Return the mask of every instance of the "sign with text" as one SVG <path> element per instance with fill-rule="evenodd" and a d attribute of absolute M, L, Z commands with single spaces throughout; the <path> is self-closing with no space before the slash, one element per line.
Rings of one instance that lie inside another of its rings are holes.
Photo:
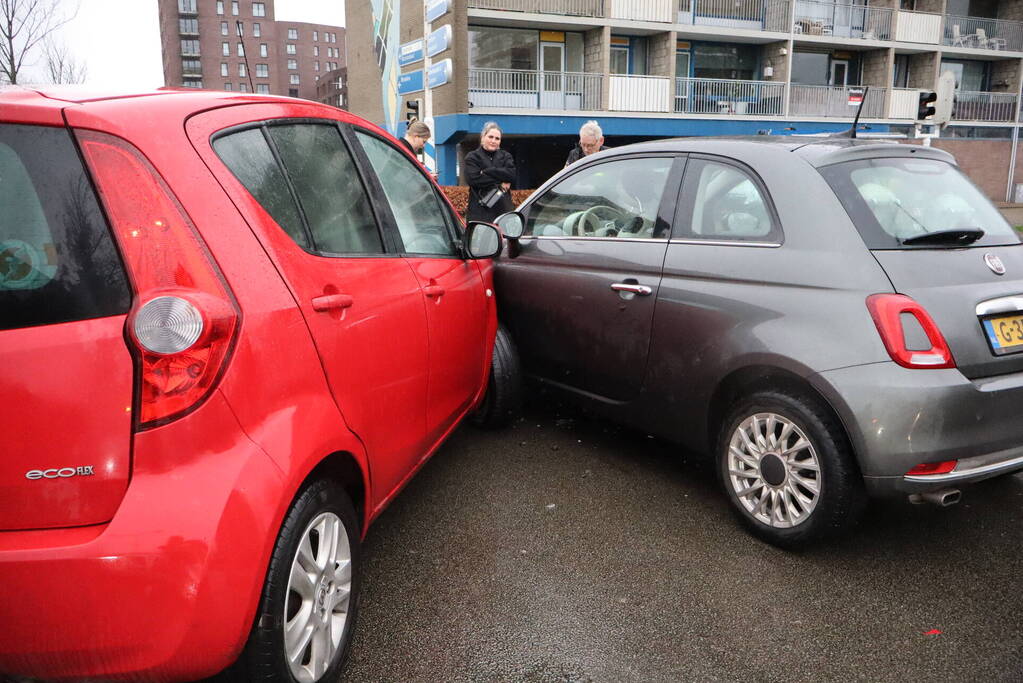
<path fill-rule="evenodd" d="M 451 0 L 428 0 L 425 11 L 426 21 L 431 22 L 445 15 L 451 9 Z"/>
<path fill-rule="evenodd" d="M 399 51 L 399 66 L 405 66 L 420 61 L 424 58 L 423 39 L 418 39 L 401 45 Z"/>
<path fill-rule="evenodd" d="M 432 57 L 448 49 L 451 45 L 452 33 L 452 28 L 450 24 L 441 27 L 431 32 L 427 39 L 427 55 Z"/>
<path fill-rule="evenodd" d="M 452 74 L 452 60 L 448 58 L 435 63 L 428 68 L 427 81 L 430 88 L 438 87 L 447 83 L 451 80 Z"/>
<path fill-rule="evenodd" d="M 404 95 L 420 91 L 424 89 L 424 76 L 422 68 L 411 72 L 401 74 L 398 79 L 398 94 Z"/>
<path fill-rule="evenodd" d="M 858 106 L 863 103 L 864 95 L 864 90 L 861 88 L 849 88 L 847 93 L 848 97 L 848 106 Z"/>

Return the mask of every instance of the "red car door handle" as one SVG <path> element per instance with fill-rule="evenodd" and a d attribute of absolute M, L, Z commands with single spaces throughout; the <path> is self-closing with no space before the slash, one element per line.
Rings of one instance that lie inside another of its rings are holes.
<path fill-rule="evenodd" d="M 353 305 L 353 297 L 346 294 L 329 294 L 315 297 L 311 301 L 313 309 L 319 312 L 325 312 L 337 309 L 344 309 Z"/>
<path fill-rule="evenodd" d="M 423 291 L 426 296 L 430 298 L 439 297 L 445 293 L 445 289 L 439 285 L 434 284 L 423 287 Z"/>

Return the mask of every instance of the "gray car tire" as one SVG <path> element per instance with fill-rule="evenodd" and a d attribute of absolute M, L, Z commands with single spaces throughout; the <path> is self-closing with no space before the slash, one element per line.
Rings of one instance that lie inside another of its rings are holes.
<path fill-rule="evenodd" d="M 725 419 L 717 443 L 717 465 L 720 482 L 738 518 L 754 535 L 773 545 L 788 549 L 796 549 L 842 533 L 856 523 L 865 508 L 866 496 L 863 481 L 842 428 L 832 414 L 815 401 L 789 391 L 763 391 L 738 401 Z"/>
<path fill-rule="evenodd" d="M 499 325 L 495 339 L 487 391 L 482 402 L 472 417 L 472 421 L 476 426 L 487 429 L 494 429 L 507 426 L 520 410 L 522 397 L 522 375 L 521 364 L 517 349 L 509 332 L 503 325 Z"/>
<path fill-rule="evenodd" d="M 227 680 L 282 683 L 309 683 L 317 681 L 337 681 L 350 646 L 358 609 L 358 598 L 361 579 L 360 527 L 350 499 L 340 487 L 331 481 L 319 480 L 310 484 L 298 495 L 285 517 L 272 554 L 253 629 L 240 659 L 228 673 Z M 309 638 L 310 645 L 296 646 L 287 642 L 286 632 L 290 626 L 300 626 L 320 632 Z M 302 660 L 312 660 L 316 646 L 311 643 L 317 637 L 322 655 L 317 663 L 303 666 Z M 298 664 L 288 663 L 289 647 L 292 652 L 307 649 Z M 296 582 L 303 582 L 313 590 L 302 590 Z M 332 630 L 340 636 L 335 643 L 330 635 Z M 316 581 L 317 567 L 321 563 L 324 567 Z M 307 583 L 302 574 L 313 576 Z M 336 537 L 338 541 L 327 541 L 327 537 Z"/>

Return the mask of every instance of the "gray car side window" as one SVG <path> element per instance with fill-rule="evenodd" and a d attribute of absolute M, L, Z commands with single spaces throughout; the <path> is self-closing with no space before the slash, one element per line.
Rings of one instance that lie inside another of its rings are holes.
<path fill-rule="evenodd" d="M 526 225 L 526 234 L 540 237 L 651 238 L 666 238 L 667 234 L 655 234 L 658 209 L 674 161 L 673 157 L 648 157 L 616 160 L 590 166 L 571 175 L 551 188 L 531 206 Z"/>
<path fill-rule="evenodd" d="M 777 240 L 779 231 L 776 220 L 763 190 L 750 173 L 736 165 L 700 158 L 691 159 L 687 168 L 680 206 L 680 220 L 676 221 L 675 237 L 719 240 L 756 241 Z"/>

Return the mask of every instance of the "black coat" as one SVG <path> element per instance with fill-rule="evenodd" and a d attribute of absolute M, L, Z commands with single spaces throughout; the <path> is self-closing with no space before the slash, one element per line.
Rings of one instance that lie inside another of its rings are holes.
<path fill-rule="evenodd" d="M 576 144 L 570 152 L 566 160 L 565 166 L 568 166 L 584 157 L 585 155 L 580 145 Z M 609 148 L 605 146 L 601 146 L 599 151 L 603 151 Z"/>
<path fill-rule="evenodd" d="M 506 182 L 513 183 L 516 175 L 513 157 L 509 152 L 499 149 L 490 154 L 480 146 L 465 156 L 464 163 L 464 179 L 470 189 L 468 207 L 466 216 L 467 221 L 483 221 L 492 222 L 496 217 L 514 209 L 509 191 L 493 207 L 488 208 L 480 204 L 480 198 L 492 189 Z"/>

